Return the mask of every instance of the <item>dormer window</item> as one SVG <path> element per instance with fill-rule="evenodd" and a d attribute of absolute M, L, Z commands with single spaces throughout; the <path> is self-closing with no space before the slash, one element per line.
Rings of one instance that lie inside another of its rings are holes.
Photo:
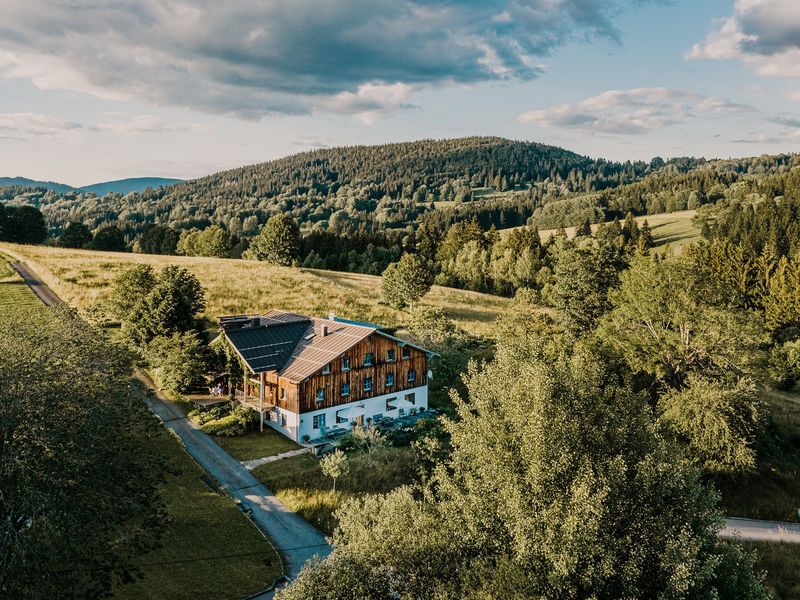
<path fill-rule="evenodd" d="M 365 367 L 368 367 L 373 365 L 373 355 L 371 352 L 367 352 L 364 356 L 364 361 L 363 363 Z"/>
<path fill-rule="evenodd" d="M 395 378 L 394 373 L 387 373 L 386 378 L 386 387 L 390 387 L 394 386 L 395 382 Z"/>
<path fill-rule="evenodd" d="M 349 371 L 350 369 L 350 360 L 348 356 L 343 356 L 341 360 L 342 360 L 342 371 Z"/>
<path fill-rule="evenodd" d="M 407 346 L 403 346 L 401 352 L 402 359 L 409 359 L 411 356 L 411 352 L 409 347 Z"/>
<path fill-rule="evenodd" d="M 387 362 L 394 362 L 396 354 L 394 349 L 391 349 L 387 350 Z"/>
<path fill-rule="evenodd" d="M 372 384 L 373 382 L 372 377 L 368 377 L 364 379 L 363 387 L 365 392 L 369 392 L 372 391 Z"/>

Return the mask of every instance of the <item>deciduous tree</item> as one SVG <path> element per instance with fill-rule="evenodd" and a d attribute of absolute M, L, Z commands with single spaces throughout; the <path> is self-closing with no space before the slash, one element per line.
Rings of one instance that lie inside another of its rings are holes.
<path fill-rule="evenodd" d="M 244 254 L 244 258 L 266 261 L 278 265 L 289 266 L 297 259 L 300 246 L 300 231 L 296 222 L 291 216 L 280 214 L 270 218 L 257 236 L 253 238 L 248 249 Z"/>
<path fill-rule="evenodd" d="M 400 308 L 416 303 L 430 290 L 433 278 L 428 265 L 416 254 L 404 254 L 398 262 L 390 264 L 383 274 L 381 284 L 381 294 L 384 301 L 392 306 Z"/>

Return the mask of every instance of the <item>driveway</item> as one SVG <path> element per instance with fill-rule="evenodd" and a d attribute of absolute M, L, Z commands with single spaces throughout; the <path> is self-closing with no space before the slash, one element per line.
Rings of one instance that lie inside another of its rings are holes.
<path fill-rule="evenodd" d="M 153 382 L 146 373 L 137 370 L 135 376 L 155 392 L 146 396 L 147 405 L 163 422 L 165 426 L 179 436 L 187 452 L 206 472 L 210 474 L 231 497 L 240 501 L 245 509 L 250 511 L 250 517 L 269 538 L 284 560 L 286 576 L 293 579 L 298 575 L 304 563 L 314 555 L 325 556 L 332 551 L 323 534 L 283 504 L 238 461 L 227 453 L 185 416 L 176 405 L 155 389 Z"/>
<path fill-rule="evenodd" d="M 24 264 L 19 262 L 11 262 L 12 266 L 41 301 L 48 307 L 61 302 L 60 298 L 44 283 Z"/>

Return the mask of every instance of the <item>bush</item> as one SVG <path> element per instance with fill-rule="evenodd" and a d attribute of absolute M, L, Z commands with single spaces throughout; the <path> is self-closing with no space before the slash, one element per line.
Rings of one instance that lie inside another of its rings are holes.
<path fill-rule="evenodd" d="M 206 420 L 201 427 L 202 431 L 210 435 L 229 437 L 244 435 L 247 431 L 247 427 L 253 416 L 253 411 L 249 408 L 240 404 L 230 408 L 235 403 L 230 403 L 226 405 L 230 413 L 220 418 Z"/>
<path fill-rule="evenodd" d="M 202 431 L 210 435 L 225 436 L 234 436 L 243 434 L 246 430 L 242 426 L 239 420 L 233 413 L 220 419 L 210 421 L 204 424 L 201 428 Z"/>

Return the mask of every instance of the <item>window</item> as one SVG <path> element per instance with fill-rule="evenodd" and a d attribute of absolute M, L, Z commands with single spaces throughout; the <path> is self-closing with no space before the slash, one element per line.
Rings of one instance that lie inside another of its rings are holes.
<path fill-rule="evenodd" d="M 387 351 L 387 362 L 394 362 L 395 360 L 395 351 L 394 349 L 390 349 L 388 350 Z"/>
<path fill-rule="evenodd" d="M 342 359 L 342 371 L 349 371 L 350 369 L 350 360 L 348 356 L 343 356 Z"/>
<path fill-rule="evenodd" d="M 373 355 L 370 351 L 364 355 L 364 363 L 363 363 L 365 367 L 372 366 L 373 364 Z"/>
<path fill-rule="evenodd" d="M 322 388 L 318 388 L 316 392 L 316 402 L 324 402 L 324 389 Z"/>
<path fill-rule="evenodd" d="M 287 425 L 287 421 L 286 416 L 282 414 L 281 417 L 281 425 L 282 427 L 286 427 Z"/>
<path fill-rule="evenodd" d="M 365 392 L 368 392 L 372 390 L 372 377 L 368 377 L 364 379 L 363 388 Z"/>
<path fill-rule="evenodd" d="M 396 410 L 396 407 L 391 404 L 396 403 L 397 399 L 397 397 L 391 397 L 393 398 L 388 398 L 386 401 L 386 412 Z"/>
<path fill-rule="evenodd" d="M 416 378 L 416 374 L 414 369 L 410 369 L 408 372 L 408 380 L 409 384 L 414 382 Z"/>
<path fill-rule="evenodd" d="M 326 364 L 322 369 L 322 374 L 326 375 L 329 374 L 330 374 L 330 364 Z"/>
<path fill-rule="evenodd" d="M 414 393 L 410 393 L 405 395 L 405 400 L 413 404 L 415 404 L 415 395 Z"/>
<path fill-rule="evenodd" d="M 409 359 L 411 356 L 411 352 L 409 347 L 408 346 L 404 346 L 401 351 L 401 355 L 403 359 Z"/>
<path fill-rule="evenodd" d="M 386 378 L 386 387 L 390 387 L 394 386 L 395 381 L 394 373 L 387 373 Z"/>
<path fill-rule="evenodd" d="M 341 395 L 344 396 L 349 396 L 350 394 L 350 384 L 348 383 L 344 383 L 343 385 L 342 383 L 342 388 Z"/>
<path fill-rule="evenodd" d="M 336 422 L 337 424 L 344 423 L 349 423 L 348 419 L 344 417 L 339 416 L 339 415 L 337 412 L 336 418 Z"/>
<path fill-rule="evenodd" d="M 286 399 L 286 388 L 281 388 L 281 399 L 285 401 Z"/>
<path fill-rule="evenodd" d="M 324 414 L 314 415 L 312 425 L 314 429 L 321 429 L 325 427 L 326 421 L 326 415 Z"/>

